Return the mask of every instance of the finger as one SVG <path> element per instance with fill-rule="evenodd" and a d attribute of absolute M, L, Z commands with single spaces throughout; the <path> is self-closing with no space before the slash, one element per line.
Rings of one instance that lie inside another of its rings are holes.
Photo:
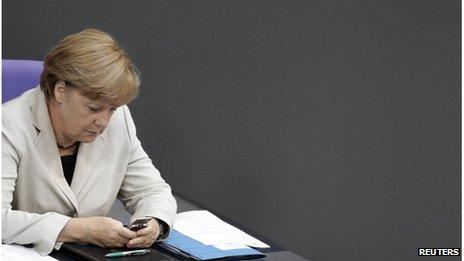
<path fill-rule="evenodd" d="M 149 247 L 153 245 L 156 239 L 156 237 L 149 237 L 151 238 L 147 238 L 147 242 L 146 240 L 143 245 L 140 247 Z"/>
<path fill-rule="evenodd" d="M 157 221 L 153 219 L 147 223 L 147 227 L 144 228 L 138 231 L 137 232 L 137 236 L 143 236 L 147 235 L 151 233 L 157 237 L 159 234 L 159 225 Z"/>
<path fill-rule="evenodd" d="M 128 239 L 132 239 L 137 237 L 137 236 L 136 232 L 130 230 L 124 227 L 121 227 L 117 229 L 117 234 L 122 237 Z"/>
<path fill-rule="evenodd" d="M 106 244 L 105 248 L 106 247 L 115 248 L 121 248 L 125 247 L 127 243 L 125 243 L 122 241 L 113 241 L 110 243 Z"/>
<path fill-rule="evenodd" d="M 117 242 L 115 242 L 117 245 L 117 247 L 123 247 L 127 245 L 129 241 L 129 240 L 124 238 L 120 238 Z"/>
<path fill-rule="evenodd" d="M 146 228 L 139 230 L 136 232 L 137 237 L 141 237 L 149 235 L 149 234 L 153 234 L 155 232 L 150 228 L 146 227 Z"/>
<path fill-rule="evenodd" d="M 151 234 L 149 234 L 149 235 L 141 237 L 138 237 L 135 239 L 130 240 L 128 244 L 127 243 L 128 247 L 150 247 L 154 242 L 156 238 L 156 237 Z"/>
<path fill-rule="evenodd" d="M 145 236 L 151 234 L 156 234 L 158 232 L 158 228 L 154 228 L 157 226 L 152 226 L 150 223 L 148 226 L 144 228 L 137 231 L 136 233 L 138 237 Z"/>
<path fill-rule="evenodd" d="M 119 246 L 124 246 L 128 243 L 130 239 L 123 237 L 116 233 L 115 233 L 112 239 L 111 240 L 113 243 L 118 245 Z"/>
<path fill-rule="evenodd" d="M 122 247 L 126 245 L 128 241 L 127 239 L 122 238 L 118 236 L 114 236 L 114 237 L 103 240 L 98 244 L 97 245 L 104 247 Z"/>
<path fill-rule="evenodd" d="M 145 238 L 146 237 L 138 237 L 133 239 L 132 239 L 127 243 L 127 247 L 132 248 L 139 247 L 143 245 Z"/>

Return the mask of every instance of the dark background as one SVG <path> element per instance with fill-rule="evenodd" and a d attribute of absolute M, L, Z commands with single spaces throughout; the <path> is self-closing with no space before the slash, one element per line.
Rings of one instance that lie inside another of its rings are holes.
<path fill-rule="evenodd" d="M 37 1 L 3 0 L 3 58 L 42 60 L 47 51 L 66 35 L 90 27 L 97 27 L 113 34 L 127 50 L 142 73 L 143 87 L 140 97 L 130 105 L 143 146 L 176 192 L 244 225 L 297 253 L 312 260 L 423 260 L 416 255 L 418 247 L 461 247 L 461 113 L 461 5 L 460 1 L 429 0 L 363 1 L 104 1 Z M 446 257 L 442 260 L 460 259 Z"/>

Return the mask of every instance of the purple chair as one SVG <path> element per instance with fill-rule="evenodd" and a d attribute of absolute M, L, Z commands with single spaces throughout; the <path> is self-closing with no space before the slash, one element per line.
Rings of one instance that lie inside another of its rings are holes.
<path fill-rule="evenodd" d="M 26 60 L 22 60 L 2 59 L 2 104 L 20 95 L 24 92 L 35 87 L 39 84 L 40 78 L 43 68 L 43 61 Z"/>

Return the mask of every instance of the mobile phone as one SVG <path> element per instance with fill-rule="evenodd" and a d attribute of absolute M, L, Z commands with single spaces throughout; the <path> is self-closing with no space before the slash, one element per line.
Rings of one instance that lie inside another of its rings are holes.
<path fill-rule="evenodd" d="M 145 217 L 147 218 L 140 218 L 136 219 L 133 223 L 128 226 L 128 230 L 129 229 L 133 231 L 137 231 L 143 228 L 147 227 L 148 224 L 147 223 L 153 218 L 149 217 Z"/>

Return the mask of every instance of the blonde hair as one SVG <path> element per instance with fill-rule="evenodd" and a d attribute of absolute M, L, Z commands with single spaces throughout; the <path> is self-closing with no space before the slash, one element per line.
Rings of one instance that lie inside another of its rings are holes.
<path fill-rule="evenodd" d="M 65 82 L 67 86 L 79 89 L 80 92 L 89 99 L 102 101 L 110 104 L 116 106 L 127 104 L 134 99 L 139 94 L 140 78 L 140 73 L 127 54 L 115 40 L 108 34 L 96 29 L 86 29 L 78 33 L 69 35 L 62 40 L 58 45 L 49 51 L 44 60 L 44 68 L 41 75 L 40 84 L 42 90 L 48 100 L 54 99 L 54 88 L 57 81 L 61 80 Z"/>

